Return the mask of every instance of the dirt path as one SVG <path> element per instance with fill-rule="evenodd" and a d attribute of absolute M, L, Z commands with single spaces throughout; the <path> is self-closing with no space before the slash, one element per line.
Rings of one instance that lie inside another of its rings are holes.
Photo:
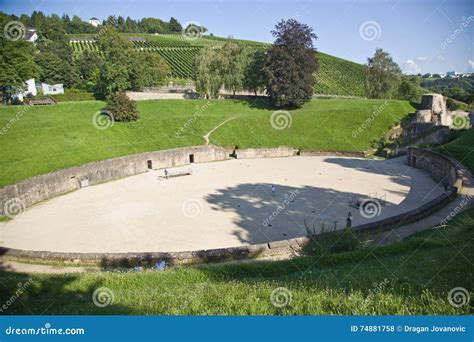
<path fill-rule="evenodd" d="M 203 137 L 205 141 L 205 145 L 209 145 L 210 141 L 209 140 L 210 135 L 215 131 L 226 123 L 236 118 L 234 117 L 230 117 L 215 127 L 205 135 Z"/>

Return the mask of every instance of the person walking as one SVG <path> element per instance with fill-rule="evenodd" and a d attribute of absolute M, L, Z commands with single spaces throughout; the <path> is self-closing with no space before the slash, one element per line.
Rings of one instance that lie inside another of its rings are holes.
<path fill-rule="evenodd" d="M 346 228 L 351 228 L 352 226 L 353 217 L 351 212 L 349 212 L 346 220 Z"/>
<path fill-rule="evenodd" d="M 275 194 L 276 190 L 274 185 L 272 185 L 271 188 L 272 196 L 275 197 Z"/>
<path fill-rule="evenodd" d="M 168 179 L 168 170 L 166 169 L 164 170 L 165 178 Z"/>

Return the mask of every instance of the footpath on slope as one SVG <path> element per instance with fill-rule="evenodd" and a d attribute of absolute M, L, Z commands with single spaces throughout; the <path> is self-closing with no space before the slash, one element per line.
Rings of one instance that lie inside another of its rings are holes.
<path fill-rule="evenodd" d="M 203 137 L 205 141 L 205 145 L 209 145 L 210 144 L 210 140 L 209 139 L 211 134 L 219 128 L 228 122 L 236 118 L 234 117 L 230 117 L 215 127 L 206 134 Z"/>

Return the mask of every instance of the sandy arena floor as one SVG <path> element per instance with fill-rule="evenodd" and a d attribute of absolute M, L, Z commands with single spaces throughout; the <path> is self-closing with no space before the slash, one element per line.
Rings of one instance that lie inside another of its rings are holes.
<path fill-rule="evenodd" d="M 161 178 L 163 170 L 154 171 L 99 185 L 89 187 L 55 198 L 32 207 L 9 222 L 0 223 L 0 244 L 6 247 L 30 250 L 65 252 L 133 252 L 178 251 L 219 248 L 287 239 L 305 235 L 305 224 L 319 230 L 324 223 L 326 227 L 344 227 L 347 214 L 350 210 L 354 217 L 353 225 L 381 219 L 412 209 L 432 199 L 444 191 L 425 172 L 405 166 L 405 157 L 383 161 L 336 157 L 289 157 L 282 158 L 236 160 L 192 165 L 193 175 L 165 180 Z M 348 204 L 359 197 L 385 198 L 386 203 L 370 213 L 374 218 L 364 218 L 358 210 Z M 271 184 L 275 185 L 275 197 L 271 191 Z"/>

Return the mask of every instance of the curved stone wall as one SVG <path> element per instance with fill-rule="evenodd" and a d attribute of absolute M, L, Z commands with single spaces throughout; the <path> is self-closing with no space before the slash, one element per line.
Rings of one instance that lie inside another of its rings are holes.
<path fill-rule="evenodd" d="M 409 166 L 425 170 L 437 181 L 443 184 L 446 189 L 448 189 L 455 187 L 457 192 L 462 186 L 462 166 L 456 161 L 446 156 L 434 151 L 426 149 L 422 149 L 414 147 L 410 147 L 407 151 L 407 163 Z"/>
<path fill-rule="evenodd" d="M 163 168 L 189 164 L 189 155 L 194 154 L 194 162 L 204 162 L 228 159 L 231 151 L 213 146 L 201 146 L 140 154 L 93 163 L 32 178 L 0 190 L 0 201 L 2 205 L 7 198 L 24 196 L 30 205 L 45 199 L 79 188 L 79 180 L 87 179 L 94 184 L 143 172 L 148 169 L 148 161 L 152 160 L 152 168 Z M 174 252 L 126 253 L 69 253 L 42 251 L 29 251 L 0 247 L 0 255 L 6 255 L 20 258 L 93 261 L 99 262 L 104 266 L 152 265 L 156 261 L 165 260 L 172 264 L 192 263 L 241 259 L 263 256 L 292 253 L 297 249 L 306 245 L 309 241 L 308 237 L 290 239 L 255 245 L 206 250 Z M 462 173 L 463 169 L 459 163 L 434 151 L 410 147 L 407 152 L 407 165 L 428 171 L 433 178 L 443 183 L 448 191 L 418 208 L 405 213 L 367 224 L 353 227 L 356 231 L 376 232 L 420 219 L 429 215 L 444 205 L 456 196 L 463 183 Z M 277 157 L 287 153 L 296 154 L 296 150 L 286 147 L 255 152 L 255 148 L 240 154 L 240 158 Z"/>
<path fill-rule="evenodd" d="M 211 145 L 203 146 L 180 148 L 137 154 L 84 164 L 80 166 L 57 171 L 34 177 L 0 189 L 0 215 L 4 215 L 5 203 L 11 199 L 19 199 L 24 207 L 28 207 L 37 203 L 80 188 L 83 181 L 88 181 L 89 186 L 145 172 L 149 169 L 157 169 L 188 165 L 192 161 L 196 163 L 225 160 L 229 158 L 229 153 L 225 149 Z"/>

